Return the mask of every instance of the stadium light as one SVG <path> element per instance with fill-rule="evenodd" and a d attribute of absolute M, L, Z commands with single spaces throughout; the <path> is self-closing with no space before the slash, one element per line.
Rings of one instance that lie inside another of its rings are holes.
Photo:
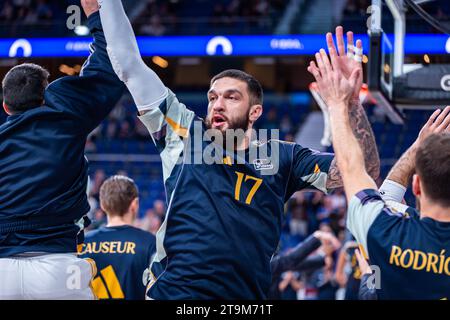
<path fill-rule="evenodd" d="M 90 33 L 89 28 L 87 26 L 81 25 L 79 26 L 77 26 L 74 31 L 76 35 L 81 36 L 88 36 Z"/>
<path fill-rule="evenodd" d="M 162 68 L 167 68 L 169 64 L 168 61 L 159 56 L 155 56 L 152 58 L 152 62 Z"/>

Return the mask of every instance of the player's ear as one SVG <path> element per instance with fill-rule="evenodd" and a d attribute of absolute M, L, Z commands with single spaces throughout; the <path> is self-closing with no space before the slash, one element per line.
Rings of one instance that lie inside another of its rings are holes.
<path fill-rule="evenodd" d="M 412 182 L 412 189 L 413 193 L 416 197 L 420 197 L 422 195 L 421 184 L 420 177 L 416 174 L 414 174 Z"/>
<path fill-rule="evenodd" d="M 130 206 L 131 206 L 131 213 L 132 211 L 135 216 L 139 210 L 139 199 L 137 196 L 132 202 Z"/>
<path fill-rule="evenodd" d="M 254 122 L 258 120 L 261 116 L 263 112 L 263 106 L 259 104 L 257 104 L 251 106 L 249 112 L 249 120 L 252 122 Z"/>

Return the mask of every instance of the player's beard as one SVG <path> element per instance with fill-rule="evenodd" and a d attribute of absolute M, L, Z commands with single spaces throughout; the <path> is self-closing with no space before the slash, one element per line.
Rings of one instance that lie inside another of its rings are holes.
<path fill-rule="evenodd" d="M 225 130 L 217 129 L 212 129 L 212 125 L 211 120 L 207 119 L 205 122 L 206 128 L 210 130 L 215 130 L 219 131 L 222 135 L 223 139 L 223 148 L 226 149 L 227 145 L 227 130 L 233 130 L 231 131 L 242 130 L 244 133 L 248 131 L 249 125 L 249 113 L 245 113 L 242 117 L 236 118 L 232 120 L 227 118 L 227 127 Z M 235 138 L 234 144 L 233 144 L 235 147 L 240 144 L 241 140 L 245 138 L 245 135 L 242 137 Z M 233 137 L 235 135 L 230 135 Z"/>
<path fill-rule="evenodd" d="M 237 119 L 235 119 L 231 120 L 227 118 L 227 123 L 228 127 L 224 130 L 216 129 L 212 129 L 212 123 L 211 119 L 207 118 L 205 121 L 205 125 L 207 129 L 218 130 L 220 130 L 224 135 L 226 130 L 235 130 L 242 129 L 243 131 L 247 131 L 249 126 L 249 115 L 247 112 L 245 115 Z"/>

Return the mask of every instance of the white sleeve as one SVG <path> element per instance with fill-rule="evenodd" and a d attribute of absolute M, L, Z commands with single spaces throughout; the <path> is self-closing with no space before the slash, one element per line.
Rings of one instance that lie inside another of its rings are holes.
<path fill-rule="evenodd" d="M 382 197 L 385 202 L 396 202 L 401 203 L 403 199 L 407 189 L 402 185 L 394 181 L 386 179 L 383 183 L 379 189 L 379 191 Z"/>
<path fill-rule="evenodd" d="M 114 70 L 118 76 L 126 85 L 132 95 L 139 111 L 152 109 L 157 107 L 167 98 L 168 90 L 154 71 L 149 68 L 144 62 L 141 57 L 136 39 L 131 25 L 123 8 L 121 0 L 98 0 L 100 8 L 100 15 L 104 33 L 107 43 L 107 51 Z"/>
<path fill-rule="evenodd" d="M 385 206 L 385 204 L 378 192 L 374 190 L 364 190 L 352 197 L 349 204 L 347 214 L 347 227 L 353 235 L 357 241 L 359 243 L 363 246 L 366 253 L 370 256 L 370 253 L 367 249 L 367 236 L 370 228 Z"/>

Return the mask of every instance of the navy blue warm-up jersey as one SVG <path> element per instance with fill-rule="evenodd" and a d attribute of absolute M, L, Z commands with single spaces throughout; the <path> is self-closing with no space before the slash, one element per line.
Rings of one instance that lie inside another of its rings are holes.
<path fill-rule="evenodd" d="M 402 205 L 394 206 L 383 201 L 378 191 L 369 189 L 359 192 L 349 203 L 347 226 L 357 240 L 366 250 L 369 256 L 371 265 L 377 266 L 380 270 L 377 294 L 379 299 L 399 299 L 403 300 L 416 299 L 450 299 L 450 223 L 439 222 L 429 218 L 421 218 L 419 214 L 415 209 Z"/>
<path fill-rule="evenodd" d="M 63 77 L 53 82 L 45 89 L 45 105 L 8 117 L 5 123 L 0 126 L 0 258 L 27 252 L 67 253 L 77 251 L 77 237 L 82 236 L 81 230 L 88 220 L 83 218 L 89 210 L 86 192 L 88 176 L 88 164 L 84 154 L 86 139 L 89 133 L 96 128 L 112 109 L 122 95 L 124 87 L 112 68 L 107 52 L 99 14 L 94 12 L 87 21 L 95 40 L 91 46 L 91 54 L 84 65 L 80 76 Z"/>
<path fill-rule="evenodd" d="M 126 225 L 125 226 L 109 227 L 102 227 L 86 234 L 85 241 L 79 254 L 81 258 L 90 258 L 94 260 L 97 268 L 97 275 L 92 282 L 93 291 L 99 299 L 115 299 L 138 300 L 144 300 L 145 296 L 146 286 L 143 281 L 149 277 L 144 275 L 144 271 L 148 269 L 152 257 L 155 252 L 155 238 L 151 233 Z"/>
<path fill-rule="evenodd" d="M 161 105 L 140 117 L 148 129 L 161 155 L 168 205 L 166 218 L 157 234 L 157 252 L 151 267 L 152 273 L 147 296 L 152 299 L 265 299 L 271 283 L 270 261 L 279 241 L 285 201 L 296 191 L 308 188 L 326 191 L 327 173 L 333 158 L 333 154 L 321 154 L 296 144 L 273 140 L 262 142 L 254 140 L 246 151 L 232 153 L 211 151 L 211 141 L 201 139 L 206 130 L 203 121 L 179 102 L 174 94 L 169 91 L 169 96 Z M 201 164 L 202 154 L 211 152 L 220 159 L 212 164 L 205 161 Z M 250 153 L 258 156 L 249 163 Z"/>
<path fill-rule="evenodd" d="M 345 295 L 345 300 L 358 300 L 358 297 L 361 279 L 362 274 L 358 263 L 355 251 L 357 248 L 356 242 L 355 245 L 350 246 L 347 250 L 346 254 L 348 255 L 350 262 L 350 272 L 348 273 L 347 280 Z"/>

